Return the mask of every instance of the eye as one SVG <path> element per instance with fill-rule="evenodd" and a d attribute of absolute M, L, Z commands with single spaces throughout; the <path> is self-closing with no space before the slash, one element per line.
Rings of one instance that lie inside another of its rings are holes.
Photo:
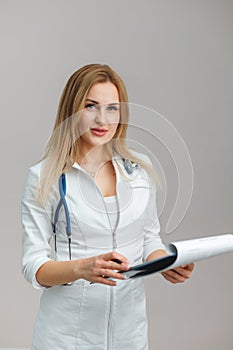
<path fill-rule="evenodd" d="M 108 109 L 110 111 L 117 111 L 119 109 L 118 106 L 109 106 Z"/>
<path fill-rule="evenodd" d="M 95 104 L 94 104 L 88 103 L 90 104 L 85 105 L 85 108 L 87 108 L 91 110 L 95 109 Z"/>

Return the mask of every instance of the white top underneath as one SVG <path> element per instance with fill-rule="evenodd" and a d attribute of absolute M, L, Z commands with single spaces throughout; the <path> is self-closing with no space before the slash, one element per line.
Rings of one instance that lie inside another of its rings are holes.
<path fill-rule="evenodd" d="M 114 229 L 115 225 L 116 225 L 118 213 L 117 197 L 115 194 L 114 196 L 110 196 L 104 197 L 104 199 L 109 216 L 111 224 L 112 229 Z"/>
<path fill-rule="evenodd" d="M 114 196 L 105 196 L 104 199 L 106 202 L 111 202 L 115 200 L 116 200 L 116 195 L 112 195 Z"/>

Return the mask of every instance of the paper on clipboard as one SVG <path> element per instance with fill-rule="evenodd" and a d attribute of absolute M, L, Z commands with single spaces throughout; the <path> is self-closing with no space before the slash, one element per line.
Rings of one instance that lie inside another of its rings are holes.
<path fill-rule="evenodd" d="M 222 254 L 233 251 L 233 234 L 225 234 L 223 235 L 213 236 L 196 239 L 188 240 L 184 241 L 174 242 L 168 245 L 168 253 L 176 253 L 177 256 L 176 261 L 168 268 L 173 268 L 190 263 L 205 259 Z"/>
<path fill-rule="evenodd" d="M 201 238 L 175 242 L 168 244 L 167 249 L 168 255 L 162 258 L 153 260 L 136 266 L 131 267 L 128 271 L 121 272 L 128 279 L 132 278 L 141 277 L 152 273 L 159 272 L 174 268 L 179 266 L 188 264 L 194 262 L 229 252 L 233 252 L 233 234 L 223 234 L 216 236 L 212 236 Z"/>

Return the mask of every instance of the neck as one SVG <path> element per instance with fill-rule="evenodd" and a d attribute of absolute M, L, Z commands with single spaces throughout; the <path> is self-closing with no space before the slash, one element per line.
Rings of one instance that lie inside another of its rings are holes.
<path fill-rule="evenodd" d="M 86 166 L 86 165 L 92 169 L 94 169 L 99 166 L 99 165 L 108 161 L 113 158 L 110 149 L 104 145 L 97 146 L 93 147 L 89 147 L 85 145 L 79 148 L 80 150 L 79 154 L 78 163 L 82 166 Z"/>

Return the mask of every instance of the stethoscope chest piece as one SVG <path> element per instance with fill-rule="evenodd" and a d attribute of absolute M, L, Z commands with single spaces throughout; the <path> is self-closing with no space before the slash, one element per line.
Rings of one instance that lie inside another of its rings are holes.
<path fill-rule="evenodd" d="M 123 158 L 124 166 L 128 174 L 131 175 L 133 173 L 134 169 L 139 167 L 139 164 L 135 162 L 133 162 L 128 159 Z"/>

